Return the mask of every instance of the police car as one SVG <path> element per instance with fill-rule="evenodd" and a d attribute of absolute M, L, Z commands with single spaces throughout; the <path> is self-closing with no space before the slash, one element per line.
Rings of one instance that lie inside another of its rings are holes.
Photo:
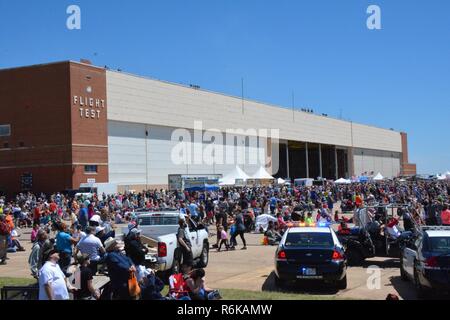
<path fill-rule="evenodd" d="M 400 267 L 401 277 L 404 281 L 410 280 L 415 284 L 419 298 L 428 296 L 432 292 L 450 292 L 450 227 L 436 226 L 420 227 L 418 235 L 414 242 L 410 242 L 403 250 L 401 257 L 401 263 Z"/>
<path fill-rule="evenodd" d="M 275 281 L 277 286 L 283 286 L 286 282 L 295 281 L 309 281 L 314 280 L 332 284 L 339 290 L 343 290 L 347 288 L 347 275 L 346 277 L 347 263 L 344 252 L 344 248 L 339 241 L 333 229 L 328 225 L 322 225 L 310 227 L 299 225 L 295 225 L 287 230 L 283 236 L 275 255 Z"/>

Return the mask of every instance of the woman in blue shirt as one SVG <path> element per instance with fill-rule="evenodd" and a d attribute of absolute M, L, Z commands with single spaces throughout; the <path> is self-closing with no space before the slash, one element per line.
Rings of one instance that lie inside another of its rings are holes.
<path fill-rule="evenodd" d="M 60 258 L 59 263 L 60 267 L 65 274 L 67 269 L 71 262 L 72 252 L 72 245 L 76 245 L 79 239 L 73 238 L 67 231 L 67 226 L 64 222 L 59 225 L 59 231 L 56 237 L 56 248 L 59 254 Z"/>

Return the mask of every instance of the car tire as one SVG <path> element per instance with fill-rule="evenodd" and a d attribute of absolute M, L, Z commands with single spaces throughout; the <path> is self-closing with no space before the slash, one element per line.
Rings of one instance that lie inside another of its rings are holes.
<path fill-rule="evenodd" d="M 339 290 L 343 290 L 347 289 L 347 276 L 346 276 L 342 279 L 337 281 L 336 286 L 337 289 Z"/>
<path fill-rule="evenodd" d="M 202 252 L 199 258 L 198 265 L 199 268 L 203 268 L 207 267 L 209 260 L 209 244 L 206 242 L 205 242 L 202 249 Z"/>
<path fill-rule="evenodd" d="M 400 258 L 400 272 L 401 280 L 405 281 L 409 281 L 408 276 L 405 270 L 404 271 L 403 262 L 403 258 Z"/>
<path fill-rule="evenodd" d="M 275 278 L 275 284 L 276 288 L 281 289 L 283 289 L 284 288 L 286 284 L 285 280 L 280 279 L 279 277 L 275 275 L 274 280 Z"/>
<path fill-rule="evenodd" d="M 354 248 L 351 248 L 346 251 L 347 261 L 348 265 L 351 266 L 360 266 L 362 265 L 364 261 L 364 257 L 363 256 L 359 250 Z"/>

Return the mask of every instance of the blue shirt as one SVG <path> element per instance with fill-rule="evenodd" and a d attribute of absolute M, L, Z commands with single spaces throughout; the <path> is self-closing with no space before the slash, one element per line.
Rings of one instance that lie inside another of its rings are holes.
<path fill-rule="evenodd" d="M 275 207 L 277 203 L 277 199 L 276 197 L 272 197 L 270 200 L 270 205 L 273 207 Z"/>
<path fill-rule="evenodd" d="M 86 207 L 84 207 L 80 209 L 79 214 L 79 218 L 78 220 L 81 226 L 86 227 L 88 224 L 88 211 Z"/>
<path fill-rule="evenodd" d="M 64 252 L 68 254 L 72 254 L 72 247 L 71 238 L 70 234 L 69 234 L 65 232 L 59 232 L 56 237 L 56 247 L 59 252 Z"/>
<path fill-rule="evenodd" d="M 191 203 L 189 206 L 189 210 L 192 217 L 196 217 L 198 214 L 197 210 L 198 206 L 194 203 Z"/>

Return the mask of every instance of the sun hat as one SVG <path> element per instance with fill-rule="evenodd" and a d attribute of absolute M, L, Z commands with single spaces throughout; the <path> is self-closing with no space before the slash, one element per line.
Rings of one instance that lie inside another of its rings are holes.
<path fill-rule="evenodd" d="M 106 251 L 110 251 L 117 245 L 118 245 L 117 239 L 116 241 L 115 239 L 111 237 L 109 238 L 105 241 L 104 246 Z"/>

